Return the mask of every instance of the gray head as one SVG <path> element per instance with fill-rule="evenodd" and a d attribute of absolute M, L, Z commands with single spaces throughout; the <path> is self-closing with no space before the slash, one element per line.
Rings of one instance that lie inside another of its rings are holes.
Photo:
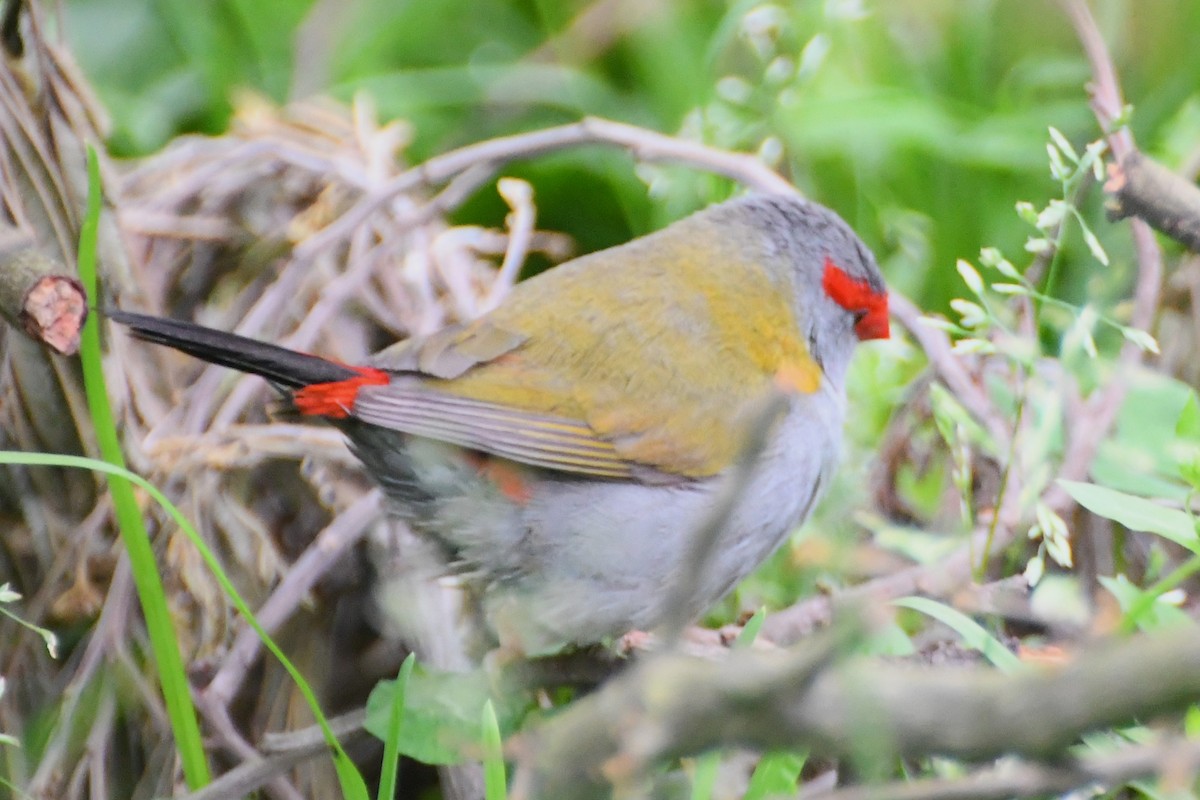
<path fill-rule="evenodd" d="M 763 233 L 761 263 L 791 265 L 790 279 L 794 287 L 796 308 L 804 313 L 798 319 L 807 337 L 810 352 L 831 377 L 841 378 L 857 341 L 889 337 L 887 291 L 874 256 L 843 219 L 826 207 L 791 195 L 752 195 L 726 203 L 711 210 L 717 216 L 736 215 Z"/>

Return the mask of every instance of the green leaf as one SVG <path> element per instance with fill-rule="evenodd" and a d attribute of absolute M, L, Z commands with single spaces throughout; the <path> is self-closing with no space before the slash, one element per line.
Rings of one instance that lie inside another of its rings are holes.
<path fill-rule="evenodd" d="M 1087 246 L 1095 259 L 1105 266 L 1109 266 L 1110 262 L 1107 254 L 1103 247 L 1094 233 L 1078 213 L 1077 218 L 1081 225 L 1082 235 Z"/>
<path fill-rule="evenodd" d="M 1151 591 L 1145 591 L 1132 583 L 1124 574 L 1113 577 L 1099 576 L 1098 580 L 1114 597 L 1123 611 L 1132 618 L 1131 622 L 1143 630 L 1153 630 L 1167 625 L 1180 624 L 1190 624 L 1190 617 L 1186 612 L 1162 600 Z"/>
<path fill-rule="evenodd" d="M 1147 614 L 1160 605 L 1168 609 L 1172 607 L 1166 598 L 1178 593 L 1178 587 L 1200 572 L 1200 556 L 1193 556 L 1141 591 L 1140 595 L 1125 609 L 1125 616 L 1122 622 L 1121 631 L 1131 632 L 1142 623 Z"/>
<path fill-rule="evenodd" d="M 765 607 L 760 607 L 745 624 L 735 640 L 733 648 L 747 648 L 751 646 L 757 637 L 765 620 L 766 615 L 766 611 Z"/>
<path fill-rule="evenodd" d="M 1192 705 L 1188 709 L 1185 715 L 1184 722 L 1184 727 L 1185 735 L 1190 739 L 1195 739 L 1200 737 L 1200 706 Z"/>
<path fill-rule="evenodd" d="M 1168 500 L 1177 505 L 1185 502 L 1191 489 L 1179 482 L 1182 448 L 1186 446 L 1176 434 L 1175 427 L 1185 405 L 1194 392 L 1190 386 L 1160 373 L 1139 369 L 1130 373 L 1128 382 L 1129 392 L 1120 412 L 1114 435 L 1102 442 L 1091 469 L 1091 478 L 1094 483 L 1140 496 Z"/>
<path fill-rule="evenodd" d="M 956 268 L 968 288 L 977 296 L 983 293 L 984 285 L 981 277 L 977 270 L 967 261 L 960 259 L 956 263 Z"/>
<path fill-rule="evenodd" d="M 1200 404 L 1197 400 L 1197 395 L 1193 391 L 1188 397 L 1180 413 L 1176 423 L 1175 432 L 1178 437 L 1194 441 L 1200 442 Z"/>
<path fill-rule="evenodd" d="M 950 301 L 951 308 L 960 315 L 960 324 L 965 328 L 974 329 L 987 321 L 987 314 L 983 307 L 976 303 L 960 298 L 955 298 Z"/>
<path fill-rule="evenodd" d="M 960 635 L 964 646 L 977 650 L 990 662 L 1002 671 L 1012 673 L 1026 668 L 1012 652 L 971 618 L 944 604 L 922 597 L 911 596 L 892 601 L 893 605 L 911 609 L 927 615 L 943 623 Z"/>
<path fill-rule="evenodd" d="M 427 764 L 448 765 L 479 758 L 484 748 L 480 727 L 484 706 L 489 701 L 491 682 L 482 670 L 463 673 L 433 671 L 417 663 L 410 677 L 404 699 L 404 724 L 397 741 L 400 753 Z M 367 702 L 365 728 L 380 739 L 385 739 L 396 685 L 394 681 L 382 681 L 373 690 Z M 520 709 L 501 702 L 497 715 L 501 733 L 506 735 L 514 730 L 520 717 Z"/>
<path fill-rule="evenodd" d="M 187 536 L 227 596 L 249 625 L 253 628 L 267 650 L 271 652 L 292 678 L 317 721 L 333 753 L 334 765 L 344 795 L 350 800 L 367 800 L 368 796 L 365 784 L 331 729 L 312 689 L 299 671 L 260 624 L 223 569 L 215 554 L 179 509 L 152 483 L 123 467 L 92 458 L 59 454 L 0 451 L 0 464 L 18 464 L 34 466 L 54 466 L 85 469 L 120 477 L 144 490 L 171 518 Z"/>
<path fill-rule="evenodd" d="M 1054 143 L 1061 152 L 1064 155 L 1073 162 L 1078 163 L 1079 157 L 1070 143 L 1067 139 L 1056 127 L 1049 126 L 1049 134 Z"/>
<path fill-rule="evenodd" d="M 1027 201 L 1018 201 L 1015 205 L 1015 209 L 1018 216 L 1024 221 L 1031 225 L 1036 225 L 1038 217 L 1038 212 L 1034 205 Z"/>
<path fill-rule="evenodd" d="M 1118 326 L 1118 329 L 1124 338 L 1137 346 L 1143 351 L 1155 354 L 1160 353 L 1160 349 L 1156 339 L 1152 335 L 1145 331 L 1139 329 L 1126 326 Z"/>
<path fill-rule="evenodd" d="M 1179 472 L 1182 478 L 1191 486 L 1193 491 L 1200 491 L 1200 446 L 1191 444 L 1180 445 L 1180 451 L 1176 454 L 1179 465 Z"/>
<path fill-rule="evenodd" d="M 1200 554 L 1200 544 L 1192 518 L 1184 511 L 1163 506 L 1146 499 L 1092 484 L 1059 479 L 1058 483 L 1078 503 L 1094 513 L 1117 522 L 1132 530 L 1157 534 L 1195 553 Z"/>
<path fill-rule="evenodd" d="M 800 773 L 807 760 L 807 753 L 783 752 L 772 752 L 763 755 L 755 769 L 742 800 L 765 800 L 765 798 L 781 796 L 795 796 Z"/>
<path fill-rule="evenodd" d="M 720 752 L 710 752 L 696 759 L 693 771 L 690 800 L 711 800 L 714 795 L 720 762 Z"/>

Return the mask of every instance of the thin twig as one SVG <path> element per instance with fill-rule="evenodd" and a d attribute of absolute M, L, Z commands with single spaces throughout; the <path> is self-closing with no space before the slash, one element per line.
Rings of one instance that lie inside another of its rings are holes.
<path fill-rule="evenodd" d="M 219 800 L 251 794 L 290 769 L 306 761 L 328 753 L 328 745 L 321 727 L 314 725 L 303 730 L 286 734 L 264 734 L 261 756 L 248 757 L 240 764 L 222 775 L 204 788 L 178 798 L 177 800 Z M 348 744 L 355 739 L 366 735 L 363 726 L 365 712 L 361 709 L 328 720 L 329 725 L 342 744 Z"/>
<path fill-rule="evenodd" d="M 825 792 L 802 795 L 803 800 L 1003 800 L 1007 798 L 1058 795 L 1093 784 L 1113 788 L 1129 781 L 1165 772 L 1176 775 L 1190 775 L 1200 769 L 1200 742 L 1168 737 L 1162 742 L 1125 747 L 1113 752 L 1098 753 L 1050 764 L 1006 761 L 997 767 L 959 778 L 933 779 L 849 787 Z"/>
<path fill-rule="evenodd" d="M 1010 437 L 1009 427 L 1000 413 L 981 386 L 969 375 L 958 356 L 954 354 L 949 340 L 944 332 L 921 322 L 921 312 L 910 300 L 893 292 L 889 297 L 890 312 L 909 332 L 921 347 L 930 363 L 956 399 L 987 431 L 990 436 L 998 443 L 1005 441 Z"/>
<path fill-rule="evenodd" d="M 239 760 L 244 764 L 253 764 L 260 760 L 261 756 L 236 728 L 224 705 L 207 701 L 202 695 L 196 695 L 196 706 L 215 737 L 219 746 L 231 756 Z M 265 783 L 267 793 L 281 800 L 303 800 L 301 793 L 278 774 L 273 773 Z"/>
<path fill-rule="evenodd" d="M 394 198 L 423 186 L 437 186 L 468 169 L 484 165 L 494 168 L 502 164 L 584 144 L 602 144 L 627 148 L 638 160 L 679 162 L 694 165 L 739 181 L 760 192 L 794 194 L 797 190 L 754 155 L 726 151 L 617 122 L 590 117 L 577 123 L 481 142 L 433 158 L 401 174 L 362 200 L 335 222 L 297 246 L 295 256 L 300 259 L 307 259 L 345 239 L 352 230 Z"/>
<path fill-rule="evenodd" d="M 971 580 L 973 554 L 983 554 L 990 535 L 992 550 L 997 552 L 1011 544 L 1016 527 L 1012 525 L 999 526 L 993 535 L 985 524 L 972 534 L 971 541 L 946 558 L 930 564 L 914 566 L 839 591 L 832 595 L 816 595 L 769 615 L 764 622 L 760 638 L 781 646 L 790 645 L 829 625 L 839 608 L 884 603 L 897 598 L 915 594 L 935 598 L 946 597 Z M 727 638 L 737 633 L 730 628 L 723 633 Z"/>
<path fill-rule="evenodd" d="M 499 181 L 497 187 L 499 193 L 509 205 L 512 213 L 508 217 L 508 244 L 502 264 L 480 307 L 480 311 L 487 312 L 498 306 L 516 281 L 529 249 L 536 221 L 536 211 L 533 204 L 533 190 L 528 182 L 512 178 L 506 178 Z"/>
<path fill-rule="evenodd" d="M 1085 412 L 1068 421 L 1065 452 L 1059 471 L 1059 478 L 1077 480 L 1086 478 L 1096 452 L 1115 422 L 1130 385 L 1130 372 L 1144 361 L 1145 353 L 1133 343 L 1125 342 L 1118 358 L 1118 368 L 1112 379 L 1086 401 Z M 1112 125 L 1122 112 L 1124 105 L 1113 62 L 1094 18 L 1084 0 L 1058 0 L 1073 24 L 1090 62 L 1092 71 L 1092 107 L 1102 129 L 1107 131 L 1110 150 L 1119 162 L 1135 152 L 1136 145 L 1128 127 L 1111 130 Z M 1163 269 L 1162 254 L 1151 228 L 1139 218 L 1130 221 L 1138 267 L 1131 321 L 1133 327 L 1150 330 L 1159 305 Z M 1072 507 L 1074 501 L 1056 484 L 1043 497 L 1049 507 L 1060 513 Z"/>

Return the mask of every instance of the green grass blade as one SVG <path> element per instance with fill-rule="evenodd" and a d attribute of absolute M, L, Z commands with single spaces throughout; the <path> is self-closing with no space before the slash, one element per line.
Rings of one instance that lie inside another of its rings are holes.
<path fill-rule="evenodd" d="M 171 723 L 187 784 L 192 790 L 206 785 L 211 779 L 196 715 L 163 588 L 148 535 L 129 481 L 118 473 L 109 472 L 109 487 L 121 539 L 131 562 L 132 574 L 144 617 L 169 719 Z M 104 461 L 115 467 L 124 468 L 124 458 L 108 398 L 101 361 L 98 319 L 94 313 L 88 316 L 82 332 L 81 357 L 86 396 L 99 450 Z M 96 254 L 100 200 L 99 170 L 95 151 L 89 146 L 87 156 L 89 180 L 86 217 L 80 231 L 78 258 L 79 277 L 89 298 L 97 298 Z"/>
<path fill-rule="evenodd" d="M 931 617 L 945 624 L 961 636 L 964 645 L 977 650 L 990 662 L 1000 670 L 1011 673 L 1025 669 L 1025 665 L 1006 647 L 971 618 L 953 608 L 927 598 L 911 596 L 892 601 L 893 605 L 914 610 Z"/>
<path fill-rule="evenodd" d="M 88 404 L 103 461 L 62 455 L 0 453 L 7 463 L 46 464 L 95 470 L 107 474 L 122 541 L 130 556 L 133 576 L 144 614 L 167 708 L 189 788 L 199 788 L 211 780 L 196 715 L 153 552 L 131 485 L 141 486 L 165 509 L 193 543 L 231 601 L 296 683 L 334 752 L 334 764 L 345 797 L 354 800 L 369 800 L 365 783 L 329 727 L 310 686 L 259 623 L 222 568 L 219 561 L 183 514 L 152 484 L 126 469 L 110 406 L 101 363 L 98 321 L 94 313 L 86 320 L 81 343 L 81 356 Z M 80 279 L 89 298 L 97 298 L 96 254 L 100 199 L 99 169 L 94 150 L 88 149 L 89 190 L 87 215 L 81 229 L 78 262 Z"/>
<path fill-rule="evenodd" d="M 761 606 L 747 621 L 738 635 L 733 645 L 733 649 L 740 649 L 749 648 L 756 639 L 765 621 L 766 615 L 766 608 Z"/>
<path fill-rule="evenodd" d="M 720 761 L 720 752 L 711 752 L 698 757 L 695 761 L 692 784 L 691 800 L 709 800 L 713 797 Z"/>
<path fill-rule="evenodd" d="M 498 720 L 492 703 L 489 699 L 484 706 L 482 714 L 482 738 L 484 749 L 483 764 L 484 768 L 485 800 L 507 800 L 506 768 L 503 756 L 502 741 Z"/>
<path fill-rule="evenodd" d="M 404 713 L 406 691 L 415 661 L 415 655 L 410 653 L 403 662 L 396 678 L 388 729 L 384 742 L 385 747 L 382 761 L 378 795 L 379 800 L 390 800 L 395 797 L 399 759 L 399 745 Z"/>

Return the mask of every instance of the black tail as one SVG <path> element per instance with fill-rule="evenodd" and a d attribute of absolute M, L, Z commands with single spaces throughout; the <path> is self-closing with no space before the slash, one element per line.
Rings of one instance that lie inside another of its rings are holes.
<path fill-rule="evenodd" d="M 311 355 L 298 352 L 238 335 L 209 328 L 193 323 L 111 309 L 103 313 L 112 320 L 128 327 L 137 338 L 168 346 L 205 361 L 263 377 L 281 387 L 294 389 L 314 384 L 340 381 L 355 377 L 359 374 L 352 368 Z"/>

